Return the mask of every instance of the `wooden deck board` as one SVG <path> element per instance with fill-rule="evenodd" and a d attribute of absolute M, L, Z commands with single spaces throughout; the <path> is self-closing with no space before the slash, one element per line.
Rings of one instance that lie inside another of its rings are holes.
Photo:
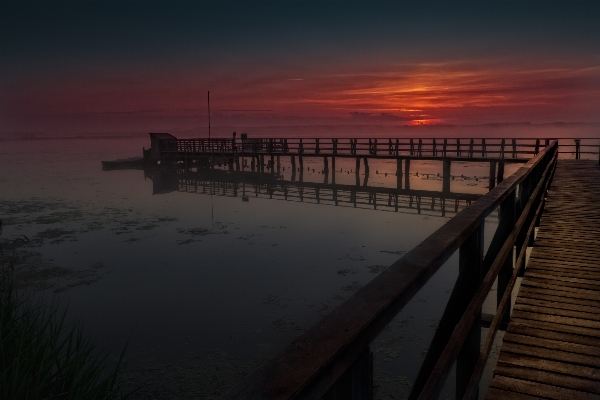
<path fill-rule="evenodd" d="M 547 199 L 538 232 L 504 340 L 487 399 L 530 399 L 534 398 L 555 399 L 600 399 L 600 168 L 596 162 L 567 160 L 560 160 Z"/>

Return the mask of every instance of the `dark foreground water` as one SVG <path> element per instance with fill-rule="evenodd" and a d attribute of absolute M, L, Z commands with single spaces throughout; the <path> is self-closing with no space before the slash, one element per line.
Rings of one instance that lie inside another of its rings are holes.
<path fill-rule="evenodd" d="M 141 155 L 141 147 L 148 146 L 147 139 L 92 139 L 9 141 L 0 142 L 0 216 L 5 227 L 1 240 L 6 246 L 20 235 L 27 235 L 28 242 L 15 244 L 23 281 L 50 297 L 58 295 L 69 308 L 69 317 L 80 319 L 92 340 L 111 351 L 114 358 L 128 342 L 126 387 L 142 386 L 137 398 L 213 398 L 242 380 L 243 376 L 270 357 L 442 225 L 455 213 L 440 214 L 439 203 L 424 198 L 420 210 L 406 206 L 394 213 L 383 196 L 377 211 L 367 204 L 362 208 L 335 206 L 330 202 L 314 200 L 314 192 L 307 191 L 307 201 L 287 201 L 256 193 L 250 184 L 248 201 L 217 191 L 215 195 L 182 192 L 178 186 L 157 188 L 149 173 L 141 170 L 101 171 L 101 161 Z M 372 345 L 375 369 L 376 398 L 403 398 L 408 394 L 457 274 L 456 256 L 415 297 Z M 455 163 L 451 174 L 464 176 L 452 182 L 452 192 L 486 193 L 488 165 Z M 436 176 L 442 166 L 434 162 L 411 163 L 411 188 L 440 191 L 442 183 Z M 395 162 L 370 163 L 369 185 L 395 187 Z M 323 182 L 321 159 L 305 161 L 304 181 Z M 337 161 L 337 183 L 354 184 L 353 161 Z M 486 238 L 489 242 L 497 221 L 491 216 L 486 226 Z M 446 396 L 452 396 L 451 382 Z M 507 175 L 516 169 L 509 166 Z"/>

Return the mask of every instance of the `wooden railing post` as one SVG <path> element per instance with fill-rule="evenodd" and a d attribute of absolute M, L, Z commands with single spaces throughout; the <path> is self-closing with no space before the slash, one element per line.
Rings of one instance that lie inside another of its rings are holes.
<path fill-rule="evenodd" d="M 574 139 L 575 143 L 575 159 L 578 160 L 580 159 L 580 139 Z"/>
<path fill-rule="evenodd" d="M 464 274 L 465 282 L 464 290 L 462 294 L 465 298 L 470 299 L 474 296 L 481 283 L 483 277 L 482 268 L 484 243 L 484 221 L 482 221 L 478 228 L 473 232 L 461 246 L 459 252 L 459 270 Z M 479 357 L 481 341 L 481 309 L 478 316 L 469 332 L 457 359 L 456 370 L 456 399 L 462 399 L 467 387 L 469 381 Z"/>
<path fill-rule="evenodd" d="M 517 218 L 519 218 L 529 198 L 531 192 L 532 186 L 534 189 L 536 182 L 532 180 L 534 174 L 530 174 L 518 187 L 519 192 L 518 196 L 517 207 Z M 525 242 L 526 236 L 526 230 L 523 230 L 517 237 L 515 244 L 516 250 L 516 254 L 519 254 L 523 246 L 527 246 L 527 243 Z M 519 276 L 523 278 L 525 271 L 525 265 L 526 261 L 525 258 L 514 267 L 519 269 Z"/>
<path fill-rule="evenodd" d="M 516 222 L 516 203 L 515 191 L 513 191 L 501 204 L 499 212 L 499 219 L 498 232 L 502 232 L 503 236 L 508 237 Z M 497 294 L 497 304 L 499 304 L 507 288 L 513 272 L 514 247 L 507 257 L 498 275 Z M 510 322 L 511 308 L 510 302 L 505 313 L 502 317 L 502 323 L 507 325 Z"/>

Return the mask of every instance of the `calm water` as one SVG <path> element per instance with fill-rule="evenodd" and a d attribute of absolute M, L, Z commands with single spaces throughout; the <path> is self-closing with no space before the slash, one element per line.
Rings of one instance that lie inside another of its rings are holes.
<path fill-rule="evenodd" d="M 217 190 L 215 195 L 178 191 L 179 185 L 153 195 L 157 191 L 149 173 L 141 170 L 101 171 L 101 161 L 141 155 L 142 146 L 149 146 L 147 138 L 125 139 L 0 141 L 0 217 L 4 223 L 3 244 L 25 234 L 30 241 L 17 247 L 23 280 L 49 296 L 57 294 L 68 307 L 70 317 L 80 319 L 93 340 L 117 354 L 127 342 L 128 380 L 133 385 L 145 385 L 138 397 L 169 393 L 178 397 L 212 398 L 237 383 L 244 375 L 279 350 L 455 215 L 453 211 L 442 217 L 438 202 L 431 207 L 431 199 L 423 199 L 421 213 L 407 204 L 397 212 L 387 206 L 388 197 L 382 195 L 378 209 L 367 203 L 357 209 L 348 204 L 336 207 L 324 194 L 318 205 L 313 191 L 306 190 L 306 200 L 285 201 L 280 197 L 256 192 L 249 184 L 249 202 Z M 450 260 L 389 326 L 371 348 L 374 353 L 376 393 L 378 398 L 401 398 L 408 394 L 457 274 L 456 257 Z M 453 192 L 487 193 L 487 164 L 455 164 L 451 174 L 465 176 L 452 182 Z M 412 163 L 411 189 L 441 190 L 441 164 L 433 162 Z M 395 187 L 395 162 L 370 162 L 369 186 Z M 354 160 L 336 161 L 336 183 L 355 184 Z M 306 159 L 304 181 L 323 182 L 321 159 Z M 490 216 L 485 238 L 490 240 L 496 221 Z M 291 176 L 290 167 L 282 159 L 285 180 Z M 507 176 L 517 168 L 508 166 Z"/>

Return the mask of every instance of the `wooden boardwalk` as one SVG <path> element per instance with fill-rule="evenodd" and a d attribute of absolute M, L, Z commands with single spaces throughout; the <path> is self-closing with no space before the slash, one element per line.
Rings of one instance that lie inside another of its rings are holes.
<path fill-rule="evenodd" d="M 504 340 L 493 380 L 487 395 L 487 399 L 532 399 L 537 398 L 560 399 L 600 399 L 600 168 L 597 161 L 560 160 L 550 189 L 539 229 Z"/>

